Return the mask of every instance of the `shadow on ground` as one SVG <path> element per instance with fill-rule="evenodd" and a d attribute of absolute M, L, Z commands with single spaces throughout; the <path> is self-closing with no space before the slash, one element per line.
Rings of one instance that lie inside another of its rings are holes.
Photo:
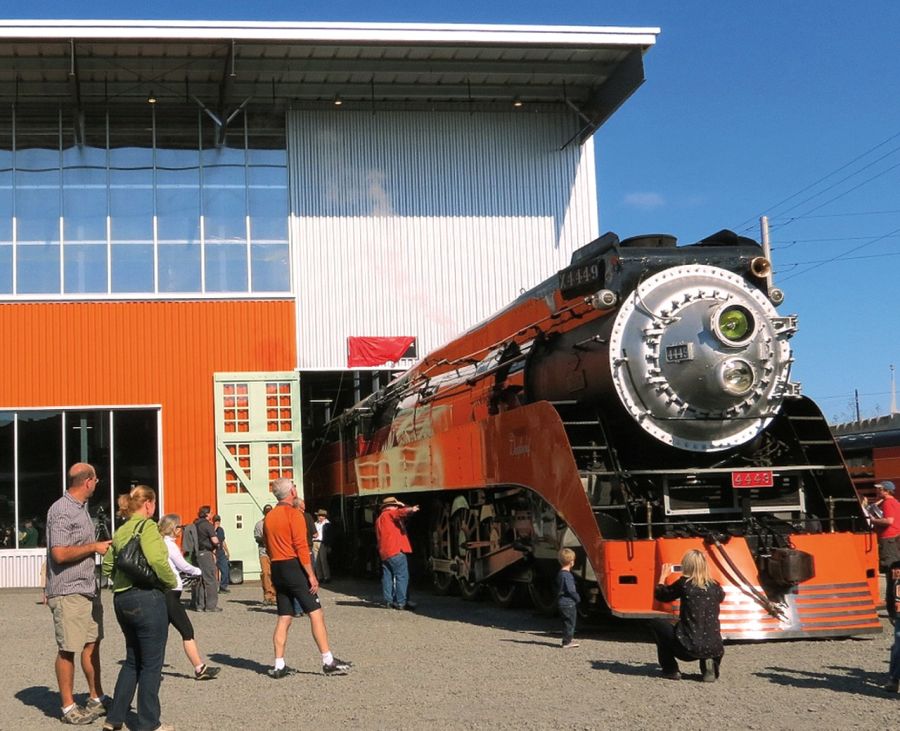
<path fill-rule="evenodd" d="M 411 598 L 417 603 L 415 614 L 434 619 L 490 627 L 517 632 L 528 632 L 540 637 L 555 637 L 561 630 L 561 620 L 557 617 L 543 615 L 531 607 L 516 606 L 503 610 L 492 603 L 486 593 L 480 598 L 470 602 L 458 596 L 438 595 L 429 592 L 427 584 L 412 586 Z M 610 617 L 586 620 L 579 618 L 576 636 L 582 638 L 601 638 L 608 641 L 646 643 L 650 641 L 650 636 L 642 623 Z M 380 582 L 374 579 L 340 578 L 331 581 L 327 590 L 335 593 L 334 604 L 340 606 L 369 607 L 385 612 Z"/>
<path fill-rule="evenodd" d="M 882 686 L 887 680 L 889 675 L 865 671 L 859 668 L 839 666 L 829 666 L 818 672 L 811 672 L 775 666 L 753 673 L 758 677 L 766 679 L 775 684 L 802 689 L 823 689 L 835 692 L 882 698 L 888 695 L 895 695 L 884 690 Z"/>
<path fill-rule="evenodd" d="M 59 696 L 58 691 L 47 686 L 32 686 L 16 692 L 14 697 L 24 705 L 35 708 L 43 712 L 47 716 L 55 719 L 60 717 Z"/>
<path fill-rule="evenodd" d="M 270 666 L 258 662 L 247 658 L 237 657 L 222 653 L 211 653 L 208 657 L 209 661 L 213 663 L 237 669 L 247 670 L 262 675 L 266 675 Z M 292 669 L 291 675 L 320 675 L 320 673 Z"/>
<path fill-rule="evenodd" d="M 609 661 L 595 660 L 590 663 L 593 670 L 604 670 L 613 674 L 643 677 L 649 677 L 658 676 L 660 672 L 659 666 L 654 663 L 627 663 L 616 661 Z"/>

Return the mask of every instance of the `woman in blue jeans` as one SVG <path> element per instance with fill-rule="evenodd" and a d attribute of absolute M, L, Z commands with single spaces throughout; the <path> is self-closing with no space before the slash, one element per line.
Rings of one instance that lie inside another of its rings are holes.
<path fill-rule="evenodd" d="M 126 657 L 117 680 L 113 702 L 104 725 L 104 731 L 123 729 L 125 718 L 137 690 L 137 724 L 129 727 L 138 731 L 175 731 L 173 726 L 161 723 L 159 693 L 168 632 L 168 617 L 164 592 L 177 586 L 177 579 L 169 564 L 167 548 L 152 517 L 156 510 L 156 492 L 147 486 L 137 486 L 126 496 L 120 497 L 120 515 L 129 519 L 116 531 L 110 548 L 103 558 L 103 575 L 112 576 L 115 614 L 125 638 Z M 142 550 L 158 579 L 159 588 L 146 589 L 134 585 L 129 576 L 115 567 L 117 557 L 138 530 Z"/>

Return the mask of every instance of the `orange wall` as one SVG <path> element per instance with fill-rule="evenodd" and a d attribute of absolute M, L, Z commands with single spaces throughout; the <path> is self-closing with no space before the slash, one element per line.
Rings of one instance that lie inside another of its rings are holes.
<path fill-rule="evenodd" d="M 0 332 L 5 347 L 0 375 L 0 406 L 7 408 L 161 404 L 165 512 L 179 512 L 185 520 L 194 517 L 199 504 L 215 504 L 213 373 L 233 371 L 291 371 L 296 363 L 293 301 L 289 300 L 47 303 L 0 303 Z"/>

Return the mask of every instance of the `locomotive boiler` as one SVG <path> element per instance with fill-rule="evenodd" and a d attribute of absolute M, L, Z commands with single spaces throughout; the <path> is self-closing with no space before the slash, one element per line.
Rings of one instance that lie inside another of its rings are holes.
<path fill-rule="evenodd" d="M 371 524 L 381 497 L 390 494 L 421 505 L 425 518 L 412 521 L 414 549 L 438 592 L 457 591 L 469 600 L 485 590 L 501 605 L 525 591 L 537 607 L 551 611 L 555 606 L 556 555 L 561 546 L 575 549 L 584 610 L 642 619 L 674 610 L 653 600 L 662 564 L 678 564 L 686 549 L 702 548 L 727 595 L 720 616 L 724 635 L 735 639 L 877 633 L 877 550 L 851 480 L 821 412 L 791 379 L 791 341 L 797 318 L 776 312 L 783 295 L 769 283 L 770 265 L 758 243 L 725 230 L 694 244 L 679 247 L 672 236 L 656 235 L 620 240 L 610 232 L 574 253 L 570 266 L 522 295 L 508 307 L 424 358 L 419 364 L 331 421 L 315 449 L 304 482 L 308 501 L 333 509 L 354 547 L 354 560 L 371 560 Z"/>

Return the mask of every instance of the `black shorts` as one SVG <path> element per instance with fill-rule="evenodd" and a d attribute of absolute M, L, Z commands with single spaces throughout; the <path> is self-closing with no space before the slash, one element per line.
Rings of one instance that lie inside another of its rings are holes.
<path fill-rule="evenodd" d="M 311 593 L 308 577 L 298 559 L 271 561 L 272 582 L 276 591 L 277 612 L 278 616 L 293 616 L 295 612 L 292 599 L 296 598 L 304 612 L 308 614 L 322 608 L 318 596 Z"/>

